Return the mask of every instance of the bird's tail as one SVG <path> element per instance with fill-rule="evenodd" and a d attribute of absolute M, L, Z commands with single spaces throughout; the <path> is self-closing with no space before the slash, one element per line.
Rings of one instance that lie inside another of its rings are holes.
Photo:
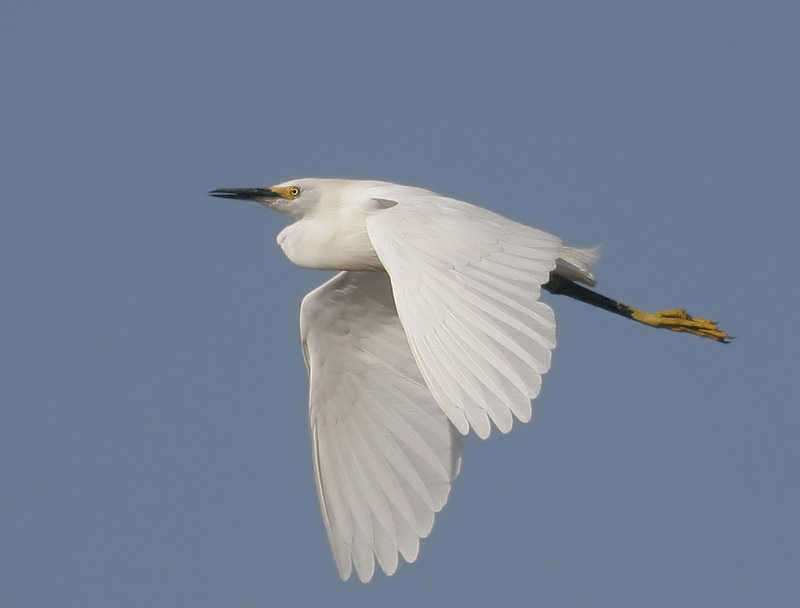
<path fill-rule="evenodd" d="M 592 286 L 596 285 L 596 281 L 591 271 L 598 260 L 600 247 L 598 246 L 591 248 L 576 248 L 563 246 L 561 249 L 560 256 L 556 263 L 555 273 L 564 278 L 569 280 L 583 283 Z"/>

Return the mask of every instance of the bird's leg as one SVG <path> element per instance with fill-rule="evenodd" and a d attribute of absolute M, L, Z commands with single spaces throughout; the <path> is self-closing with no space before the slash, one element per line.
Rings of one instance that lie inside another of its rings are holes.
<path fill-rule="evenodd" d="M 669 329 L 673 331 L 684 332 L 726 343 L 730 342 L 732 337 L 717 327 L 716 323 L 710 320 L 693 318 L 683 310 L 667 310 L 649 313 L 633 308 L 606 297 L 552 272 L 547 283 L 543 285 L 544 289 L 552 293 L 567 296 L 625 317 L 652 327 Z"/>

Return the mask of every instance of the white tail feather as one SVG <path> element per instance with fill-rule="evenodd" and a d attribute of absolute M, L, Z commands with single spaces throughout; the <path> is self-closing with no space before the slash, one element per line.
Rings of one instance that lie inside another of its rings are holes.
<path fill-rule="evenodd" d="M 561 248 L 560 257 L 557 261 L 555 271 L 558 275 L 570 280 L 584 283 L 593 286 L 596 282 L 591 271 L 599 257 L 600 246 L 596 246 L 592 248 L 574 248 L 565 246 Z"/>

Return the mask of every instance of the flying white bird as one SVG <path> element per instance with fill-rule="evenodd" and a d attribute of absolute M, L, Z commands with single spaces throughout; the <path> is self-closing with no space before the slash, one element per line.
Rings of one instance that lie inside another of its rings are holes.
<path fill-rule="evenodd" d="M 326 530 L 340 576 L 346 580 L 354 567 L 361 582 L 372 578 L 376 561 L 387 575 L 395 573 L 400 556 L 409 563 L 418 558 L 419 540 L 430 534 L 435 514 L 442 509 L 459 468 L 461 440 L 472 429 L 480 438 L 488 437 L 493 423 L 503 433 L 510 431 L 514 417 L 525 423 L 532 417 L 531 400 L 537 396 L 556 341 L 554 311 L 539 299 L 541 289 L 572 297 L 646 324 L 727 342 L 730 337 L 709 320 L 695 319 L 679 309 L 648 314 L 599 295 L 577 283 L 595 285 L 591 270 L 597 252 L 563 246 L 559 238 L 481 208 L 422 189 L 382 182 L 329 179 L 299 179 L 268 188 L 237 188 L 214 190 L 209 194 L 223 198 L 253 200 L 294 219 L 276 238 L 289 260 L 302 267 L 343 271 L 304 297 L 300 312 L 301 339 L 310 378 L 310 415 L 316 483 Z"/>

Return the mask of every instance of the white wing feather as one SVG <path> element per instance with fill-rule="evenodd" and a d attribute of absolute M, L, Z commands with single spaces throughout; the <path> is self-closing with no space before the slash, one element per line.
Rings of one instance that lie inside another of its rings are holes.
<path fill-rule="evenodd" d="M 310 378 L 310 417 L 316 482 L 326 529 L 340 576 L 346 580 L 354 567 L 361 581 L 368 582 L 374 573 L 375 558 L 389 576 L 397 569 L 399 553 L 408 563 L 416 560 L 420 539 L 429 535 L 435 514 L 444 506 L 460 462 L 460 437 L 441 410 L 423 381 L 397 315 L 387 274 L 379 272 L 343 272 L 306 296 L 300 309 L 301 334 Z"/>
<path fill-rule="evenodd" d="M 512 414 L 525 423 L 532 417 L 531 400 L 539 394 L 542 376 L 550 367 L 550 351 L 555 347 L 555 320 L 551 308 L 538 300 L 540 288 L 556 265 L 562 247 L 558 237 L 512 221 L 484 209 L 418 189 L 378 183 L 368 193 L 388 208 L 375 212 L 366 219 L 367 230 L 374 249 L 390 277 L 398 314 L 425 383 L 446 415 L 461 433 L 467 434 L 470 427 L 482 438 L 489 436 L 492 421 L 504 433 L 512 428 Z"/>

